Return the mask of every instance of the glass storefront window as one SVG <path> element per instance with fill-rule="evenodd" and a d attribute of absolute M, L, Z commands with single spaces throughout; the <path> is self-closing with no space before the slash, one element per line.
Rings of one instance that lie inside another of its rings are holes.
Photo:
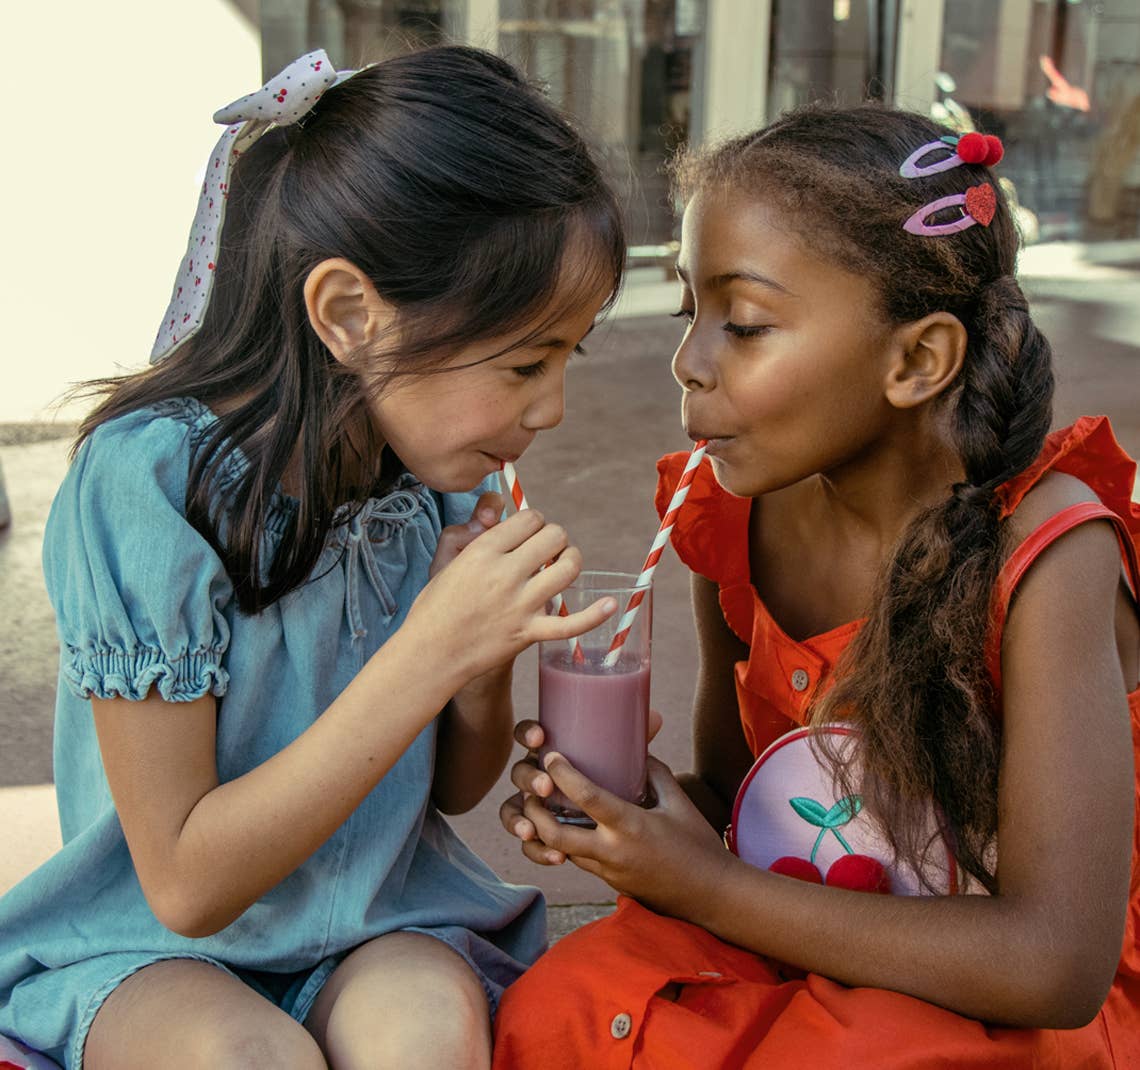
<path fill-rule="evenodd" d="M 553 100 L 579 123 L 601 154 L 612 181 L 624 192 L 632 245 L 663 245 L 673 236 L 674 218 L 662 165 L 670 152 L 688 140 L 691 123 L 694 55 L 703 27 L 703 4 L 698 0 L 499 0 L 499 52 L 549 88 Z M 645 257 L 653 260 L 653 250 L 646 250 Z"/>
<path fill-rule="evenodd" d="M 1140 234 L 1140 6 L 1130 0 L 944 0 L 937 116 L 958 130 L 977 127 L 1002 137 L 1007 152 L 999 168 L 1004 184 L 1017 198 L 1025 240 L 1133 238 Z"/>
<path fill-rule="evenodd" d="M 893 4 L 878 0 L 774 0 L 772 7 L 772 39 L 768 118 L 818 99 L 853 105 L 869 96 L 881 96 L 887 73 L 886 65 L 893 49 Z"/>
<path fill-rule="evenodd" d="M 357 66 L 409 49 L 442 42 L 465 42 L 493 48 L 547 88 L 552 100 L 573 118 L 599 153 L 614 187 L 624 192 L 631 245 L 645 246 L 644 259 L 670 263 L 675 221 L 662 166 L 668 154 L 689 140 L 694 109 L 695 74 L 704 33 L 706 0 L 261 0 L 263 69 L 267 77 L 310 48 L 324 47 L 337 67 Z"/>
<path fill-rule="evenodd" d="M 415 48 L 462 38 L 466 22 L 467 0 L 261 0 L 260 22 L 262 33 L 263 72 L 267 78 L 305 51 L 317 47 L 324 48 L 337 67 L 355 67 Z"/>

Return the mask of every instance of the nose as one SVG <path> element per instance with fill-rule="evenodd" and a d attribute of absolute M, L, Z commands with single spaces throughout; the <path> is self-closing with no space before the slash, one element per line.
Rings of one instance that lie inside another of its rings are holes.
<path fill-rule="evenodd" d="M 686 391 L 708 390 L 713 384 L 715 375 L 713 363 L 698 340 L 695 324 L 690 326 L 672 358 L 671 368 L 674 378 Z"/>
<path fill-rule="evenodd" d="M 537 393 L 533 396 L 523 412 L 522 423 L 526 429 L 536 431 L 552 429 L 561 423 L 564 414 L 565 372 L 564 367 L 556 373 L 545 375 L 540 381 Z"/>

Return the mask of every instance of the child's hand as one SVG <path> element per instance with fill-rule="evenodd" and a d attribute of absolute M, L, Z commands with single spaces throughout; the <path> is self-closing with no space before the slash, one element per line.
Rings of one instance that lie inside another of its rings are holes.
<path fill-rule="evenodd" d="M 500 521 L 505 507 L 505 500 L 501 494 L 488 490 L 480 496 L 467 523 L 462 525 L 452 525 L 442 529 L 436 551 L 429 569 L 429 576 L 433 577 L 457 557 L 460 552 L 475 539 Z"/>
<path fill-rule="evenodd" d="M 532 861 L 541 864 L 561 864 L 566 857 L 559 852 L 550 850 L 539 838 L 534 826 L 523 814 L 523 805 L 526 798 L 533 795 L 545 800 L 554 791 L 554 785 L 550 775 L 540 768 L 539 750 L 546 739 L 541 724 L 534 720 L 524 720 L 515 725 L 515 741 L 529 750 L 527 756 L 516 763 L 511 769 L 511 782 L 520 790 L 503 802 L 499 810 L 500 821 L 507 831 L 521 840 L 523 853 Z M 656 710 L 649 709 L 647 741 L 652 741 L 663 726 L 663 716 Z"/>
<path fill-rule="evenodd" d="M 598 823 L 595 830 L 559 823 L 535 794 L 524 800 L 523 815 L 532 825 L 545 850 L 564 855 L 581 868 L 596 875 L 620 893 L 627 894 L 658 911 L 691 920 L 697 918 L 702 905 L 715 900 L 723 869 L 732 862 L 724 843 L 685 794 L 666 765 L 650 755 L 648 780 L 657 800 L 654 808 L 646 809 L 624 801 L 591 782 L 559 754 L 552 752 L 545 757 L 546 773 L 566 798 Z"/>
<path fill-rule="evenodd" d="M 448 528 L 432 567 L 434 574 L 415 600 L 401 631 L 440 666 L 456 689 L 465 686 L 471 679 L 507 662 L 536 641 L 569 640 L 598 626 L 619 608 L 615 597 L 602 597 L 583 610 L 566 616 L 546 614 L 547 603 L 571 583 L 581 571 L 581 552 L 569 544 L 564 528 L 546 522 L 540 513 L 528 508 L 500 522 L 484 513 L 483 499 L 494 500 L 501 510 L 502 498 L 492 492 L 482 497 L 469 524 Z M 484 516 L 492 522 L 484 528 Z"/>

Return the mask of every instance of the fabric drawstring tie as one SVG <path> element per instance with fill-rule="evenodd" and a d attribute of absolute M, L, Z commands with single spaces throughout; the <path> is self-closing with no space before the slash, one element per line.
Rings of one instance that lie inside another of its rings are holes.
<path fill-rule="evenodd" d="M 420 507 L 420 499 L 409 490 L 397 490 L 382 498 L 369 501 L 347 524 L 345 579 L 345 609 L 354 642 L 365 637 L 367 633 L 360 608 L 358 584 L 358 566 L 362 565 L 367 580 L 386 612 L 390 613 L 395 601 L 381 573 L 373 553 L 365 547 L 368 526 L 373 520 L 406 521 L 416 514 Z"/>
<path fill-rule="evenodd" d="M 355 74 L 355 70 L 337 72 L 323 50 L 315 50 L 294 61 L 260 89 L 215 112 L 213 121 L 227 125 L 209 160 L 187 248 L 173 288 L 171 299 L 155 340 L 150 357 L 151 364 L 158 362 L 195 334 L 201 326 L 211 292 L 232 168 L 236 159 L 273 126 L 292 125 L 308 113 L 327 89 Z"/>

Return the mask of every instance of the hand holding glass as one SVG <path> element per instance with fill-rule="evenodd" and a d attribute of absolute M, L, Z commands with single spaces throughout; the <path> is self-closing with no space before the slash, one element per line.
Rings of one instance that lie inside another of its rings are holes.
<path fill-rule="evenodd" d="M 619 611 L 593 630 L 573 640 L 546 641 L 539 645 L 539 719 L 545 737 L 541 755 L 557 750 L 594 783 L 627 801 L 641 805 L 648 801 L 646 768 L 650 687 L 652 590 L 636 587 L 637 573 L 585 571 L 562 593 L 566 610 L 573 614 L 609 594 L 624 608 L 637 589 L 646 594 L 614 666 L 603 666 L 623 614 Z M 563 822 L 592 825 L 594 821 L 577 809 L 556 789 L 545 804 Z"/>

